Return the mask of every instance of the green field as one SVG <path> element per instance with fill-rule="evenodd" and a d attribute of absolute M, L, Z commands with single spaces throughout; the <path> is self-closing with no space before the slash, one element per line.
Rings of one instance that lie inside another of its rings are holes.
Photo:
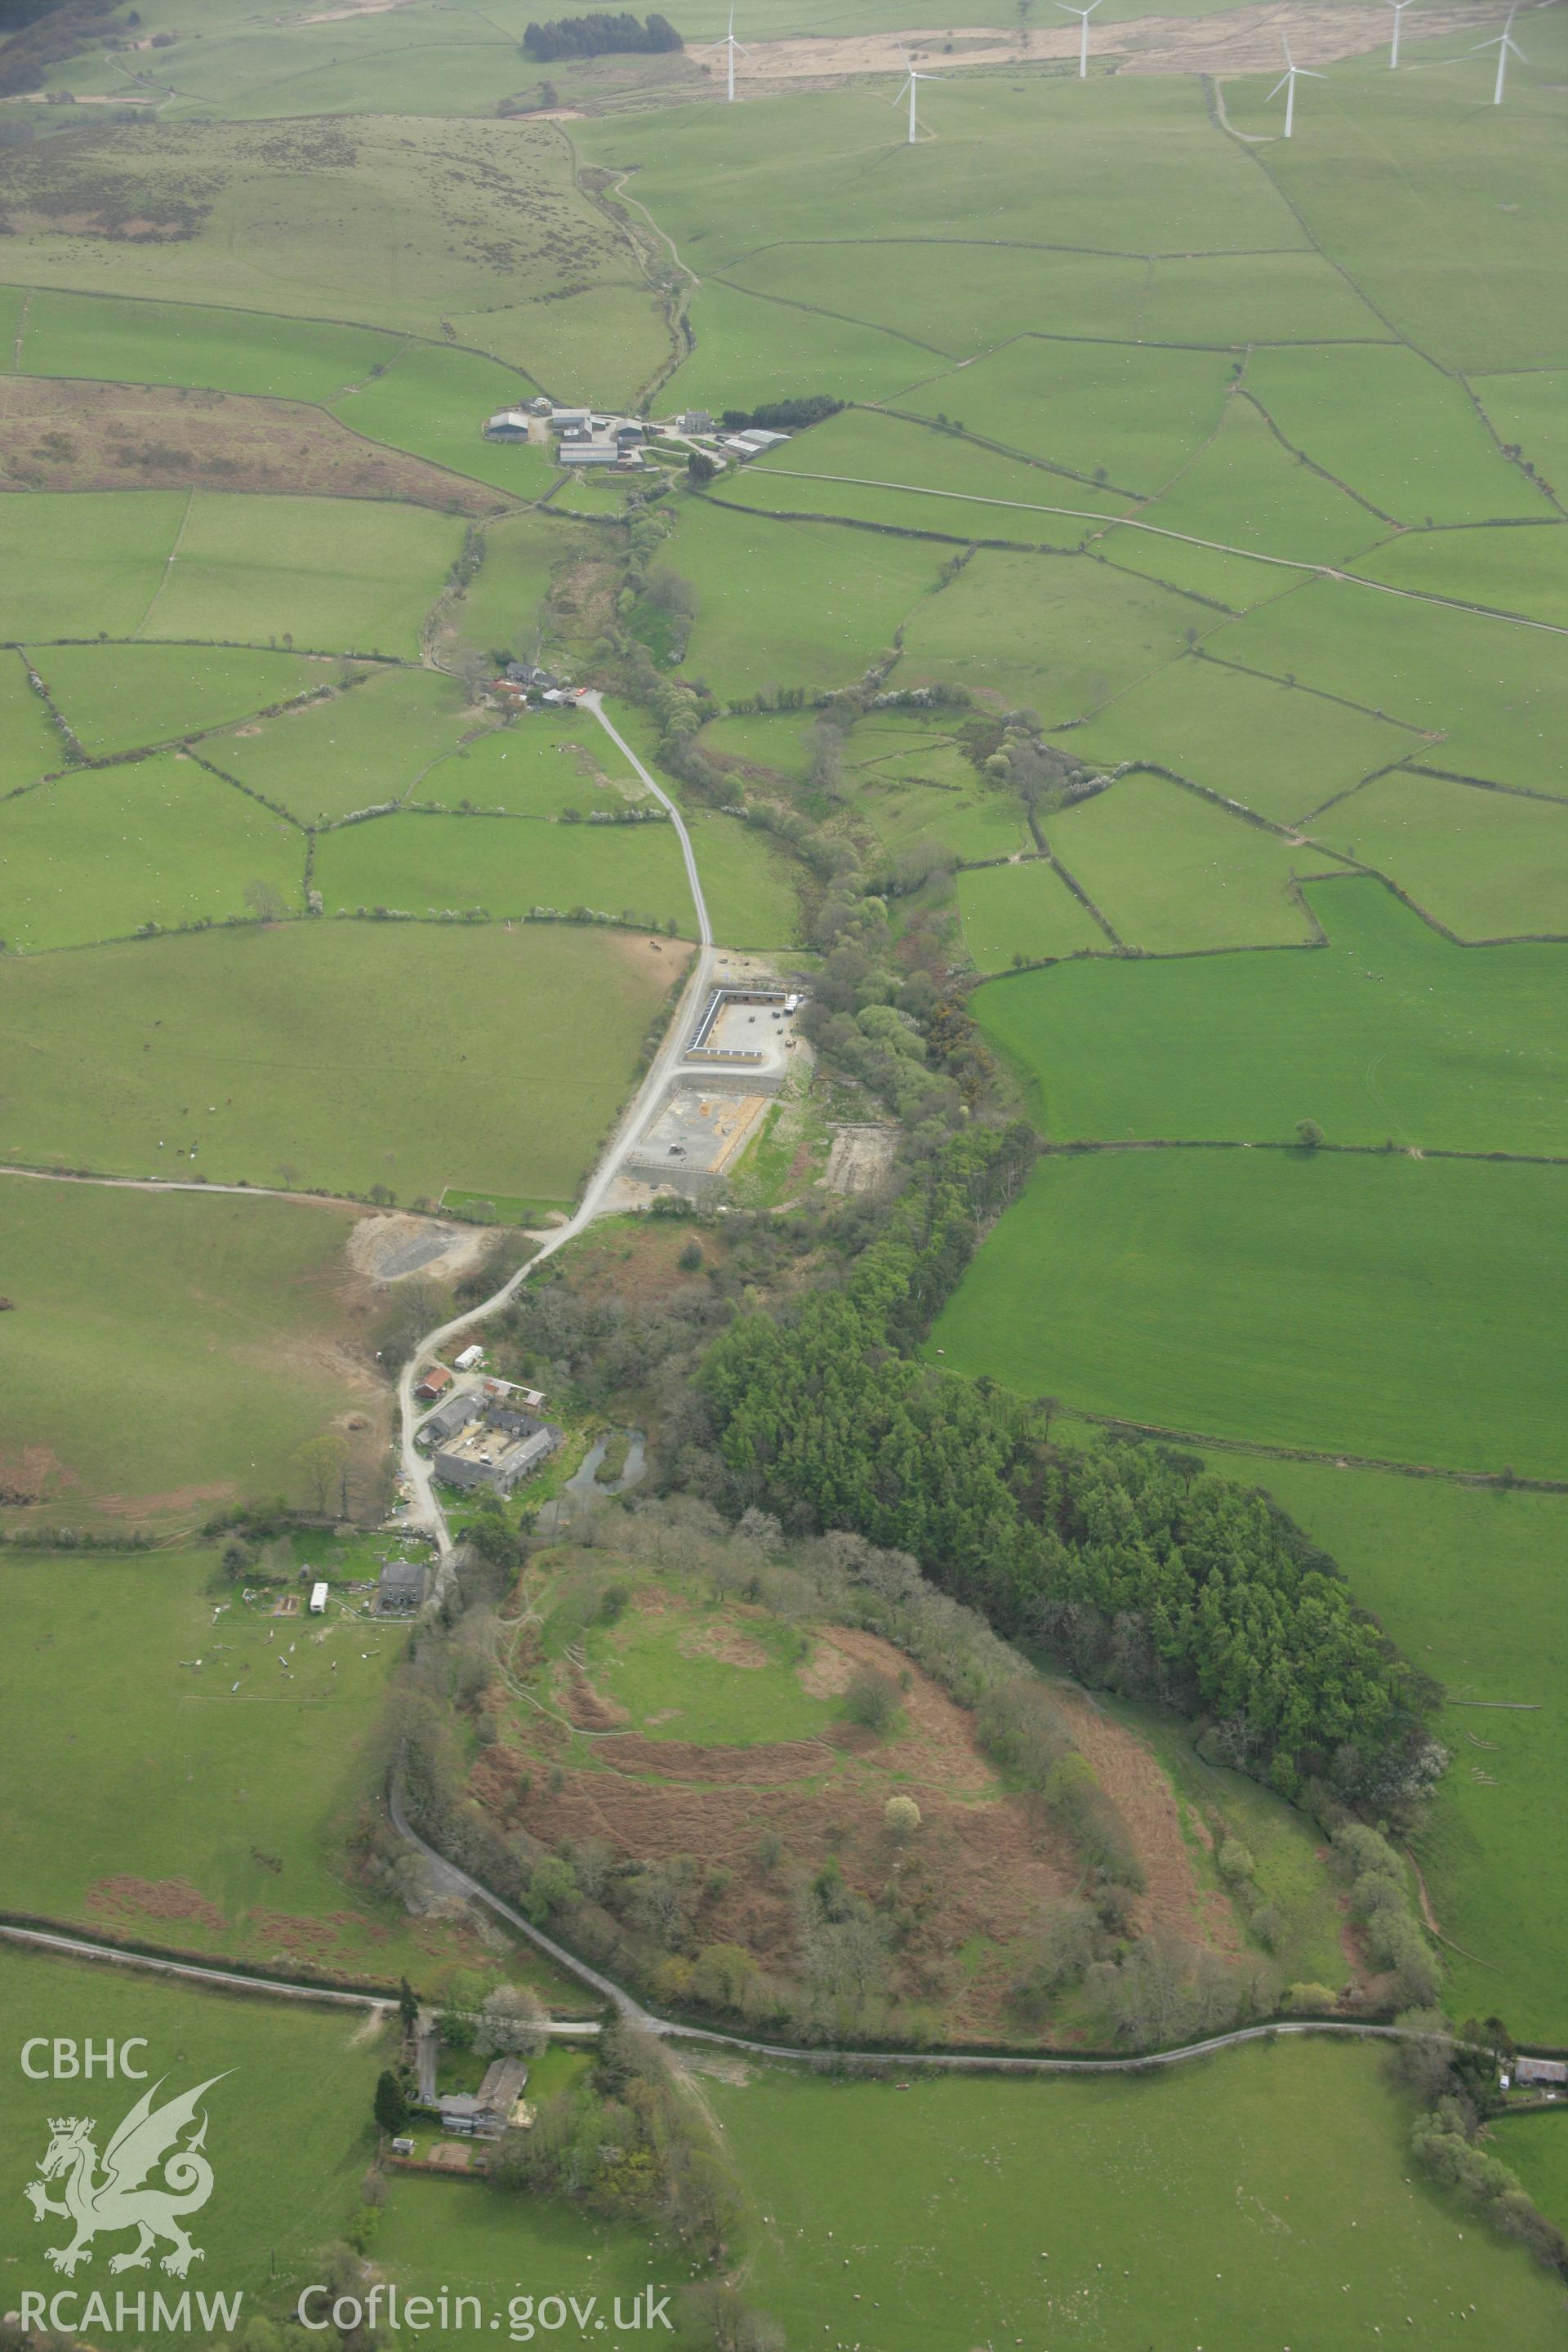
<path fill-rule="evenodd" d="M 28 299 L 21 347 L 21 372 L 44 377 L 79 377 L 127 383 L 201 387 L 235 394 L 325 402 L 389 362 L 402 347 L 393 337 L 321 321 L 280 317 L 256 310 L 68 294 L 42 289 Z"/>
<path fill-rule="evenodd" d="M 236 721 L 329 682 L 334 672 L 301 655 L 244 648 L 120 645 L 49 646 L 32 656 L 55 703 L 89 757 L 102 758 L 130 749 L 155 745 Z"/>
<path fill-rule="evenodd" d="M 351 1224 L 340 1211 L 224 1196 L 163 1195 L 2 1177 L 12 1310 L 0 1318 L 0 1354 L 8 1400 L 4 1444 L 7 1489 L 39 1493 L 42 1505 L 22 1517 L 47 1524 L 190 1526 L 221 1503 L 279 1492 L 305 1499 L 298 1449 L 329 1424 L 357 1412 L 365 1424 L 352 1482 L 364 1502 L 380 1490 L 376 1439 L 384 1421 L 381 1380 L 354 1349 L 362 1329 L 344 1255 Z M 168 1150 L 155 1155 L 171 1177 L 181 1165 L 174 1142 L 207 1124 L 203 1110 L 173 1111 Z M 104 1575 L 159 1573 L 139 1566 Z"/>
<path fill-rule="evenodd" d="M 1510 791 L 1489 790 L 1422 773 L 1397 772 L 1375 779 L 1310 821 L 1313 838 L 1391 877 L 1436 920 L 1468 940 L 1568 935 L 1568 809 L 1560 803 Z"/>
<path fill-rule="evenodd" d="M 29 683 L 25 657 L 19 653 L 0 655 L 0 759 L 4 763 L 5 789 L 8 792 L 24 787 L 37 776 L 63 768 L 68 754 L 60 732 L 51 719 L 47 703 Z"/>
<path fill-rule="evenodd" d="M 1562 2228 L 1568 2218 L 1568 2140 L 1555 2114 L 1548 2112 L 1503 2119 L 1493 2126 L 1489 2151 L 1516 2171 L 1536 2205 Z"/>
<path fill-rule="evenodd" d="M 162 584 L 171 550 L 190 500 L 176 491 L 129 491 L 8 498 L 0 502 L 0 567 L 9 584 L 6 626 L 23 640 L 45 643 L 59 637 L 133 636 Z"/>
<path fill-rule="evenodd" d="M 165 2100 L 220 2076 L 204 2103 L 216 2188 L 191 2232 L 205 2254 L 185 2281 L 194 2295 L 242 2293 L 251 2315 L 271 2305 L 279 2310 L 320 2273 L 321 2249 L 342 2232 L 377 2142 L 370 2110 L 376 2075 L 388 2058 L 384 2036 L 361 2037 L 358 2013 L 189 1989 L 139 1973 L 8 1949 L 0 1952 L 0 1998 L 7 2040 L 14 2048 L 41 2031 L 98 2042 L 145 2036 L 149 2048 L 132 2059 L 166 2081 Z M 17 2070 L 0 2164 L 0 2189 L 10 2214 L 8 2309 L 22 2292 L 104 2294 L 112 2323 L 116 2286 L 134 2294 L 154 2279 L 171 2303 L 184 2291 L 156 2270 L 111 2281 L 108 2260 L 136 2242 L 127 2236 L 100 2240 L 93 2266 L 68 2283 L 45 2261 L 45 2249 L 68 2242 L 69 2224 L 52 2215 L 36 2226 L 21 2200 L 50 2141 L 50 2118 L 71 2107 L 99 2118 L 99 2151 L 146 2084 L 104 2080 L 71 2084 L 26 2078 Z M 230 2333 L 215 2315 L 208 2327 L 194 2319 L 193 2341 L 211 2341 Z M 121 2344 L 137 2340 L 133 2315 L 127 2333 L 109 2332 Z"/>
<path fill-rule="evenodd" d="M 1563 949 L 1525 945 L 1465 951 L 1444 940 L 1375 882 L 1349 878 L 1309 887 L 1309 901 L 1329 934 L 1328 947 L 1301 955 L 1239 954 L 1156 964 L 1121 960 L 999 982 L 970 1001 L 988 1036 L 1024 1078 L 1037 1123 L 1055 1139 L 1156 1138 L 1289 1141 L 1299 1119 L 1313 1118 L 1331 1142 L 1568 1155 L 1564 1095 Z M 963 877 L 967 931 L 970 888 L 991 876 Z M 1033 869 L 1001 868 L 997 880 Z"/>
<path fill-rule="evenodd" d="M 530 499 L 548 488 L 556 470 L 545 447 L 531 444 L 512 446 L 486 442 L 480 429 L 490 414 L 523 404 L 537 390 L 531 379 L 480 354 L 432 345 L 408 344 L 374 381 L 359 384 L 332 402 L 332 414 L 354 431 Z"/>
<path fill-rule="evenodd" d="M 1485 1706 L 1449 1704 L 1436 1727 L 1452 1758 L 1414 1844 L 1445 1944 L 1445 2003 L 1455 2017 L 1501 2012 L 1518 2037 L 1561 2042 L 1568 2033 L 1568 2006 L 1560 1958 L 1568 1925 L 1568 1871 L 1557 1848 L 1541 1838 L 1541 1822 L 1568 1769 L 1568 1735 L 1552 1698 L 1563 1643 L 1560 1577 L 1568 1506 L 1561 1496 L 1498 1490 L 1478 1491 L 1442 1482 L 1224 1454 L 1215 1466 L 1266 1486 L 1310 1535 L 1337 1558 L 1357 1595 L 1416 1664 L 1441 1681 L 1451 1701 L 1487 1701 Z"/>
<path fill-rule="evenodd" d="M 1109 953 L 1111 940 L 1080 900 L 1073 895 L 1050 862 L 1037 857 L 1019 863 L 962 872 L 957 884 L 964 947 L 981 972 L 1003 971 L 1016 960 L 1027 962 L 1076 955 Z"/>
<path fill-rule="evenodd" d="M 694 919 L 678 839 L 668 823 L 628 825 L 558 823 L 524 818 L 408 814 L 347 826 L 321 838 L 312 876 L 331 914 L 378 908 L 418 916 L 482 908 L 495 919 L 523 917 L 538 907 L 565 913 L 582 908 L 618 919 L 627 910 L 638 924 L 690 934 Z"/>
<path fill-rule="evenodd" d="M 572 1196 L 629 1087 L 636 1053 L 674 974 L 672 963 L 624 935 L 562 927 L 387 925 L 350 921 L 248 928 L 84 950 L 66 957 L 1 961 L 0 1152 L 14 1159 L 142 1175 L 166 1173 L 186 1119 L 199 1123 L 200 1171 L 211 1179 L 362 1191 L 381 1183 L 404 1201 L 438 1194 L 447 1181 L 563 1203 Z"/>
<path fill-rule="evenodd" d="M 178 753 L 132 764 L 71 772 L 0 805 L 0 936 L 10 949 L 26 952 L 129 937 L 151 925 L 163 929 L 247 918 L 248 886 L 262 884 L 281 908 L 300 912 L 305 843 L 298 827 L 248 799 Z"/>
<path fill-rule="evenodd" d="M 332 822 L 365 808 L 382 806 L 425 789 L 432 773 L 470 738 L 481 737 L 492 721 L 488 713 L 469 706 L 459 682 L 441 671 L 380 667 L 358 677 L 348 691 L 207 742 L 202 753 L 226 774 L 307 823 Z"/>
<path fill-rule="evenodd" d="M 1543 2272 L 1414 2173 L 1406 2145 L 1407 2115 L 1369 2048 L 1289 2041 L 1133 2080 L 1031 2083 L 960 2080 L 829 2084 L 762 2072 L 742 2087 L 716 2083 L 709 2094 L 767 2216 L 750 2291 L 805 2342 L 847 2342 L 870 2352 L 945 2352 L 955 2344 L 1076 2341 L 1109 2347 L 1199 2345 L 1207 2352 L 1255 2352 L 1259 2344 L 1347 2346 L 1383 2336 L 1456 2347 L 1474 2340 L 1478 2308 L 1500 2342 L 1547 2345 L 1557 2340 L 1561 2295 Z"/>
<path fill-rule="evenodd" d="M 1568 1211 L 1568 1170 L 1294 1152 L 1191 1150 L 1108 1153 L 1046 1160 L 986 1242 L 933 1328 L 931 1346 L 951 1370 L 994 1376 L 1013 1389 L 1153 1425 L 1321 1451 L 1494 1473 L 1510 1464 L 1526 1475 L 1568 1475 L 1562 1428 L 1561 1326 L 1568 1277 L 1560 1252 L 1544 1244 Z"/>
<path fill-rule="evenodd" d="M 803 918 L 798 887 L 805 871 L 787 852 L 774 845 L 766 833 L 717 815 L 689 822 L 704 894 L 716 939 L 727 946 L 756 950 L 789 948 L 803 943 Z"/>
<path fill-rule="evenodd" d="M 1355 561 L 1357 573 L 1420 593 L 1473 604 L 1550 624 L 1559 631 L 1568 628 L 1568 523 L 1531 523 L 1407 535 Z"/>
<path fill-rule="evenodd" d="M 1331 870 L 1332 862 L 1158 776 L 1134 774 L 1047 821 L 1050 848 L 1127 943 L 1153 955 L 1251 945 L 1306 943 L 1311 929 L 1294 887 L 1301 877 Z"/>
<path fill-rule="evenodd" d="M 830 380 L 843 398 L 873 401 L 894 397 L 931 373 L 934 356 L 927 348 L 876 326 L 818 310 L 805 313 L 794 302 L 752 294 L 721 279 L 702 283 L 690 310 L 697 348 L 670 379 L 664 398 L 673 407 L 707 408 L 717 415 L 726 406 L 747 406 L 776 397 L 808 394 L 819 380 Z"/>
<path fill-rule="evenodd" d="M 451 808 L 470 807 L 531 817 L 558 817 L 566 811 L 623 813 L 628 805 L 652 805 L 642 785 L 603 730 L 584 711 L 544 709 L 520 714 L 517 719 L 442 756 L 421 774 L 408 794 L 412 801 Z"/>
<path fill-rule="evenodd" d="M 1298 691 L 1216 660 L 1180 659 L 1120 698 L 1063 742 L 1075 759 L 1109 765 L 1124 759 L 1147 760 L 1234 800 L 1276 823 L 1291 824 L 1388 763 L 1422 751 L 1421 738 L 1322 696 Z"/>
<path fill-rule="evenodd" d="M 1524 456 L 1556 489 L 1568 482 L 1568 431 L 1564 424 L 1563 381 L 1562 372 L 1541 370 L 1517 374 L 1480 374 L 1474 379 L 1472 388 L 1502 443 L 1517 445 Z"/>

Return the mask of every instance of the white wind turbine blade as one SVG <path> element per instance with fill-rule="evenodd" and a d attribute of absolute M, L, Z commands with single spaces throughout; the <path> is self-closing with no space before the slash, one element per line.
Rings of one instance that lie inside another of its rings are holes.
<path fill-rule="evenodd" d="M 1288 83 L 1291 79 L 1291 75 L 1288 71 L 1268 94 L 1265 103 L 1272 102 L 1278 96 L 1280 90 L 1286 88 Z"/>

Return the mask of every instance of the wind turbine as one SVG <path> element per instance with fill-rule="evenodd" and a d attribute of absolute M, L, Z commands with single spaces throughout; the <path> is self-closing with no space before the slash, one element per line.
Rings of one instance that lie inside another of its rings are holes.
<path fill-rule="evenodd" d="M 1394 19 L 1390 60 L 1390 70 L 1397 69 L 1403 14 L 1405 7 L 1411 4 L 1411 0 L 1387 0 L 1387 4 L 1394 8 Z"/>
<path fill-rule="evenodd" d="M 1500 106 L 1503 100 L 1507 60 L 1510 50 L 1523 64 L 1528 62 L 1525 54 L 1512 38 L 1511 30 L 1516 8 L 1511 5 L 1501 35 L 1493 37 L 1475 46 L 1471 53 L 1478 53 L 1495 45 L 1499 50 L 1498 65 L 1492 103 Z"/>
<path fill-rule="evenodd" d="M 908 75 L 907 83 L 891 102 L 895 104 L 900 103 L 907 89 L 910 102 L 908 143 L 915 143 L 917 137 L 917 85 L 921 79 L 937 80 L 942 77 L 921 72 L 915 67 L 900 46 L 900 52 L 905 62 Z"/>
<path fill-rule="evenodd" d="M 1071 5 L 1069 0 L 1055 0 L 1063 12 L 1079 16 L 1081 24 L 1079 79 L 1086 79 L 1089 55 L 1089 17 L 1100 4 L 1101 0 L 1089 0 L 1089 5 L 1082 7 Z"/>
<path fill-rule="evenodd" d="M 1281 37 L 1287 68 L 1286 73 L 1268 94 L 1268 102 L 1271 102 L 1282 88 L 1288 92 L 1283 136 L 1288 140 L 1292 136 L 1295 86 L 1298 78 L 1326 79 L 1324 75 L 1310 69 L 1295 68 L 1287 39 Z"/>
<path fill-rule="evenodd" d="M 731 4 L 727 32 L 724 42 L 727 58 L 727 96 L 729 103 L 735 101 L 735 59 L 737 53 L 743 55 L 751 53 L 736 40 L 734 33 L 734 7 Z"/>

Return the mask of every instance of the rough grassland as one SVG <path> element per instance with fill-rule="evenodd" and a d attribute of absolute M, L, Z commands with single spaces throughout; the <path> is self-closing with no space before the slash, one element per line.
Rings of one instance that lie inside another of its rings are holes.
<path fill-rule="evenodd" d="M 279 2309 L 319 2274 L 320 2249 L 342 2232 L 376 2144 L 370 2107 L 377 2074 L 389 2059 L 390 2037 L 358 2038 L 358 2015 L 188 1989 L 112 1967 L 38 1957 L 8 1948 L 0 1952 L 0 2015 L 10 2048 L 59 2021 L 61 2032 L 97 2042 L 147 2036 L 144 2063 L 167 2081 L 165 2098 L 226 2074 L 205 2097 L 206 2147 L 217 2184 L 193 2232 L 205 2255 L 185 2282 L 193 2295 L 245 2293 L 248 2319 L 275 2296 Z M 35 2226 L 21 2195 L 50 2141 L 50 2117 L 68 2106 L 58 2081 L 28 2081 L 17 2068 L 0 2159 L 0 2195 L 13 2219 L 7 2308 L 23 2291 L 51 2294 L 68 2285 L 45 2258 L 45 2249 L 65 2243 L 69 2225 L 54 2216 Z M 95 2264 L 70 2284 L 84 2301 L 96 2285 L 113 2316 L 115 2291 L 156 2292 L 174 2303 L 184 2289 L 155 2270 L 114 2280 L 108 2275 L 108 2259 L 137 2242 L 122 2235 L 100 2240 Z M 99 2149 L 144 2085 L 102 2080 L 79 2084 L 68 2107 L 99 2117 Z M 194 2313 L 193 2342 L 211 2338 Z"/>
<path fill-rule="evenodd" d="M 1416 902 L 1463 939 L 1503 939 L 1529 934 L 1568 935 L 1568 810 L 1561 803 L 1447 781 L 1440 777 L 1401 772 L 1376 779 L 1310 821 L 1313 838 L 1391 875 Z"/>
<path fill-rule="evenodd" d="M 327 835 L 319 843 L 312 877 L 330 914 L 375 907 L 416 916 L 482 907 L 494 919 L 522 917 L 538 906 L 567 913 L 582 907 L 617 918 L 627 911 L 640 923 L 690 934 L 694 919 L 675 828 L 665 823 L 628 826 L 567 824 L 522 818 L 410 814 L 380 818 Z"/>
<path fill-rule="evenodd" d="M 1111 2347 L 1196 2343 L 1207 2352 L 1256 2352 L 1260 2344 L 1345 2346 L 1383 2336 L 1457 2348 L 1476 2336 L 1470 2306 L 1484 2310 L 1500 2342 L 1544 2347 L 1555 2341 L 1560 2297 L 1543 2272 L 1415 2174 L 1407 2149 L 1408 2111 L 1384 2083 L 1380 2058 L 1366 2048 L 1287 2041 L 1143 2078 L 1040 2084 L 946 2079 L 826 2084 L 780 2073 L 757 2074 L 743 2088 L 714 2084 L 709 2093 L 769 2221 L 750 2284 L 754 2298 L 808 2342 L 821 2334 L 888 2352 L 948 2352 L 952 2345 L 1073 2340 Z"/>
<path fill-rule="evenodd" d="M 378 668 L 331 698 L 205 742 L 201 751 L 214 765 L 306 822 L 333 821 L 354 812 L 401 799 L 423 784 L 426 772 L 493 723 L 487 714 L 469 706 L 458 682 L 445 673 L 414 668 Z"/>
<path fill-rule="evenodd" d="M 54 646 L 32 656 L 55 704 L 89 756 L 100 758 L 133 748 L 157 744 L 236 720 L 325 683 L 334 673 L 302 656 L 235 648 L 111 645 L 98 646 Z"/>
<path fill-rule="evenodd" d="M 264 643 L 289 635 L 310 649 L 363 651 L 416 657 L 419 628 L 462 541 L 462 523 L 414 506 L 271 497 L 261 499 L 200 492 L 193 496 L 165 579 L 135 633 L 144 637 Z"/>
<path fill-rule="evenodd" d="M 0 935 L 11 949 L 28 952 L 129 937 L 151 923 L 164 929 L 247 915 L 247 886 L 268 883 L 289 911 L 301 912 L 305 842 L 298 827 L 227 786 L 192 761 L 174 753 L 136 763 L 69 773 L 0 805 Z"/>
<path fill-rule="evenodd" d="M 1110 943 L 1105 932 L 1047 861 L 1037 857 L 1025 862 L 962 872 L 957 886 L 964 946 L 976 967 L 983 972 L 1003 971 L 1017 959 L 1029 962 L 1088 952 L 1110 953 Z"/>
<path fill-rule="evenodd" d="M 1068 342 L 1026 334 L 954 377 L 944 378 L 901 403 L 925 416 L 945 412 L 984 437 L 1146 496 L 1152 495 L 1217 425 L 1232 362 L 1222 353 L 1152 350 L 1126 343 Z"/>
<path fill-rule="evenodd" d="M 1009 706 L 1033 706 L 1048 726 L 1086 716 L 1110 697 L 1162 667 L 1182 649 L 1185 631 L 1205 622 L 1205 610 L 1188 600 L 1080 558 L 982 552 L 948 586 L 912 614 L 906 635 L 907 682 L 955 676 L 1003 697 Z"/>
<path fill-rule="evenodd" d="M 689 672 L 705 676 L 719 695 L 732 695 L 781 684 L 827 688 L 860 674 L 914 604 L 933 586 L 940 553 L 927 545 L 810 522 L 773 522 L 703 501 L 687 506 L 667 551 L 671 564 L 700 583 L 700 607 L 686 658 Z"/>
<path fill-rule="evenodd" d="M 1150 1424 L 1317 1450 L 1491 1472 L 1510 1464 L 1530 1475 L 1568 1476 L 1561 1328 L 1568 1304 L 1568 1266 L 1546 1236 L 1561 1234 L 1568 1209 L 1568 1169 L 1373 1157 L 1197 1150 L 1114 1153 L 1047 1160 L 987 1241 L 933 1330 L 949 1368 Z"/>
<path fill-rule="evenodd" d="M 328 322 L 290 319 L 257 311 L 44 291 L 34 292 L 27 307 L 21 352 L 22 373 L 45 377 L 84 377 L 124 383 L 194 386 L 237 394 L 325 402 L 393 358 L 401 347 L 394 337 Z"/>
<path fill-rule="evenodd" d="M 342 1212 L 216 1195 L 198 1199 L 0 1177 L 7 1245 L 6 1290 L 16 1307 L 0 1318 L 0 1353 L 6 1392 L 4 1483 L 12 1495 L 41 1489 L 42 1521 L 191 1522 L 223 1499 L 282 1492 L 303 1500 L 296 1449 L 334 1419 L 354 1411 L 382 1424 L 381 1381 L 350 1347 L 360 1331 L 343 1254 L 352 1223 Z M 164 1161 L 174 1162 L 173 1138 L 207 1125 L 204 1106 L 185 1116 L 175 1107 Z"/>
<path fill-rule="evenodd" d="M 1446 2003 L 1455 2017 L 1501 2011 L 1517 2035 L 1561 2043 L 1568 2034 L 1568 2006 L 1561 1959 L 1568 1927 L 1568 1870 L 1560 1842 L 1542 1834 L 1568 1773 L 1568 1729 L 1552 1698 L 1567 1663 L 1560 1587 L 1568 1509 L 1563 1498 L 1319 1467 L 1226 1454 L 1215 1466 L 1264 1486 L 1342 1564 L 1359 1600 L 1376 1612 L 1394 1640 L 1456 1699 L 1517 1702 L 1510 1706 L 1448 1706 L 1438 1729 L 1453 1758 L 1415 1845 L 1436 1916 L 1445 1937 Z"/>
<path fill-rule="evenodd" d="M 1110 765 L 1127 758 L 1150 761 L 1240 803 L 1276 823 L 1290 824 L 1378 769 L 1424 749 L 1419 737 L 1323 697 L 1297 691 L 1214 660 L 1181 659 L 1107 707 L 1087 727 L 1064 739 L 1063 748 L 1088 763 Z"/>
<path fill-rule="evenodd" d="M 1291 886 L 1295 877 L 1322 872 L 1329 862 L 1321 853 L 1300 848 L 1163 778 L 1135 773 L 1046 822 L 1050 847 L 1127 943 L 1158 955 L 1218 947 L 1305 942 L 1311 929 Z"/>
<path fill-rule="evenodd" d="M 619 532 L 575 522 L 548 510 L 514 514 L 486 529 L 483 564 L 457 604 L 453 617 L 461 641 L 483 650 L 510 648 L 534 659 L 536 628 L 541 608 L 556 572 L 583 562 L 616 555 L 622 551 Z"/>
<path fill-rule="evenodd" d="M 971 1006 L 990 1038 L 1026 1078 L 1035 1116 L 1053 1139 L 1193 1138 L 1289 1141 L 1300 1118 L 1313 1118 L 1332 1142 L 1568 1155 L 1568 950 L 1546 945 L 1463 950 L 1442 940 L 1377 883 L 1350 878 L 1311 887 L 1310 903 L 1330 935 L 1327 948 L 1301 954 L 1256 953 L 1154 963 L 1124 961 L 1007 981 L 976 994 Z M 960 890 L 990 877 L 966 875 Z"/>
<path fill-rule="evenodd" d="M 0 1150 L 9 1157 L 136 1174 L 164 1173 L 190 1106 L 201 1171 L 214 1181 L 292 1181 L 355 1192 L 383 1183 L 403 1200 L 437 1196 L 447 1182 L 553 1202 L 570 1199 L 627 1091 L 637 1049 L 679 963 L 625 936 L 545 925 L 516 929 L 379 925 L 349 921 L 213 932 L 0 964 Z"/>

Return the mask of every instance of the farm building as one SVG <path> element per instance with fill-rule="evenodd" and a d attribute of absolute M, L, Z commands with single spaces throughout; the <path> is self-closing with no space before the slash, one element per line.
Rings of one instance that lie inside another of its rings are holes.
<path fill-rule="evenodd" d="M 454 1360 L 456 1370 L 466 1371 L 472 1370 L 483 1361 L 483 1350 L 481 1345 L 470 1342 Z"/>
<path fill-rule="evenodd" d="M 384 1616 L 410 1616 L 424 1603 L 426 1573 L 424 1561 L 417 1559 L 390 1559 L 382 1570 L 375 1598 L 375 1613 Z"/>
<path fill-rule="evenodd" d="M 434 1444 L 444 1440 L 468 1425 L 479 1411 L 479 1401 L 471 1391 L 463 1391 L 449 1398 L 426 1419 L 417 1433 L 419 1437 Z"/>
<path fill-rule="evenodd" d="M 1515 2081 L 1521 2086 L 1528 2084 L 1555 2087 L 1568 2086 L 1568 2061 L 1519 2055 L 1515 2063 Z"/>
<path fill-rule="evenodd" d="M 491 1403 L 468 1422 L 460 1434 L 442 1444 L 435 1455 L 433 1466 L 437 1478 L 466 1492 L 482 1487 L 504 1496 L 541 1467 L 561 1443 L 561 1430 L 502 1403 Z"/>
<path fill-rule="evenodd" d="M 591 409 L 552 406 L 549 411 L 551 428 L 558 433 L 569 428 L 590 429 L 595 419 Z"/>
<path fill-rule="evenodd" d="M 484 436 L 491 441 L 511 442 L 527 441 L 530 431 L 530 421 L 526 413 L 519 408 L 497 413 L 489 419 L 484 428 Z"/>
<path fill-rule="evenodd" d="M 428 1370 L 416 1387 L 414 1393 L 421 1402 L 435 1402 L 451 1383 L 453 1374 L 444 1366 L 437 1364 Z"/>

